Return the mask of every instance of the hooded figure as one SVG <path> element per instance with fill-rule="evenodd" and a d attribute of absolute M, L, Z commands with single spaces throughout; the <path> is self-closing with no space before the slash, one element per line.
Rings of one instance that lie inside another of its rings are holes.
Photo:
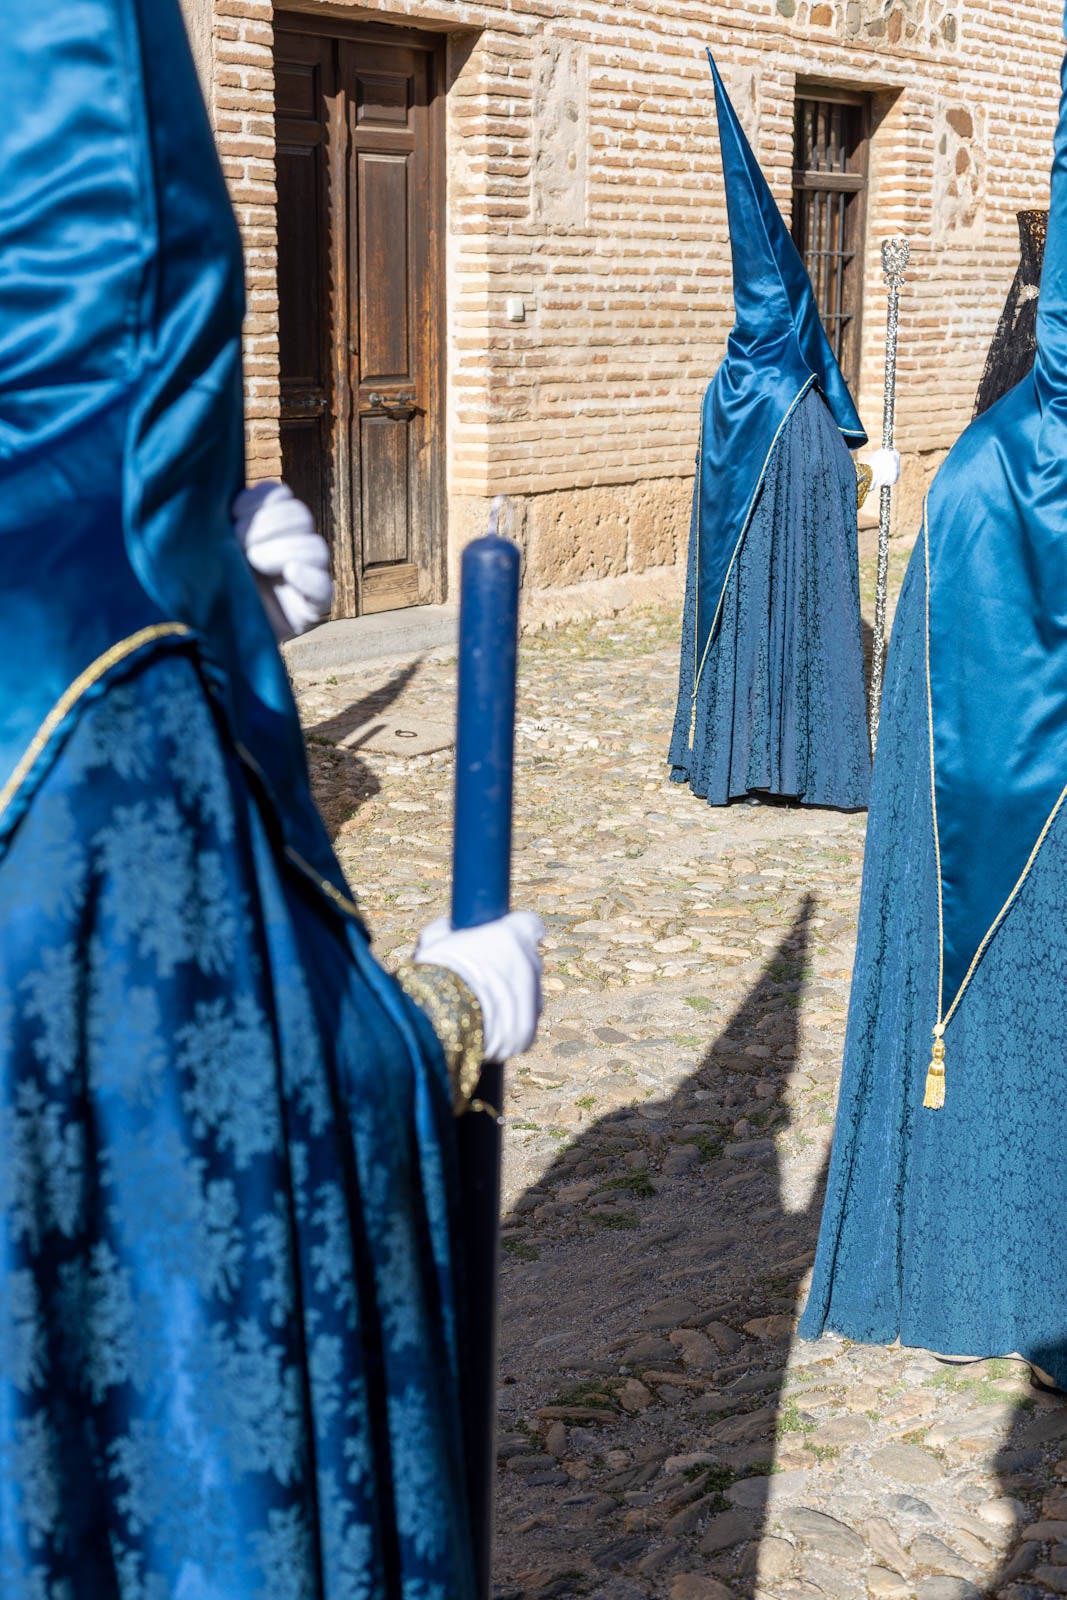
<path fill-rule="evenodd" d="M 791 797 L 809 804 L 861 809 L 867 803 L 870 767 L 860 621 L 857 534 L 857 472 L 849 451 L 867 440 L 821 322 L 810 281 L 709 54 L 717 107 L 732 253 L 735 320 L 723 361 L 705 393 L 693 501 L 677 712 L 670 752 L 673 778 L 717 806 L 753 794 Z"/>
<path fill-rule="evenodd" d="M 1063 1041 L 1067 1028 L 1067 819 L 1063 807 L 1067 774 L 1067 68 L 1065 63 L 1033 371 L 964 432 L 934 480 L 899 604 L 888 662 L 866 852 L 858 942 L 836 1133 L 814 1278 L 800 1332 L 812 1338 L 828 1327 L 859 1340 L 922 1346 L 950 1355 L 1022 1354 L 1067 1387 L 1067 1155 L 1056 1112 L 1067 1086 Z"/>
<path fill-rule="evenodd" d="M 6 1600 L 431 1600 L 468 1600 L 474 1591 L 464 1486 L 460 1261 L 455 1231 L 454 1076 L 476 1069 L 483 1034 L 489 1056 L 520 1048 L 535 1015 L 536 956 L 521 917 L 492 925 L 491 948 L 513 950 L 510 980 L 462 934 L 436 933 L 432 965 L 411 970 L 412 999 L 378 965 L 310 795 L 299 724 L 269 623 L 230 517 L 243 477 L 240 245 L 175 0 L 0 0 L 0 552 L 0 1336 L 0 1591 Z M 506 992 L 526 1020 L 508 1031 L 498 999 Z M 273 532 L 284 534 L 288 512 L 275 493 Z"/>

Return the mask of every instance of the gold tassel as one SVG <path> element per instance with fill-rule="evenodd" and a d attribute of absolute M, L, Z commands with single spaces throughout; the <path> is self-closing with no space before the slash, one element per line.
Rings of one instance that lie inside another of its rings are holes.
<path fill-rule="evenodd" d="M 939 1024 L 936 1028 L 931 1060 L 927 1073 L 923 1103 L 925 1109 L 939 1110 L 944 1108 L 945 1100 L 945 1047 L 941 1035 L 943 1030 Z"/>
<path fill-rule="evenodd" d="M 696 696 L 694 692 L 692 699 L 691 719 L 690 724 L 688 746 L 690 750 L 694 749 L 697 715 L 697 711 Z"/>

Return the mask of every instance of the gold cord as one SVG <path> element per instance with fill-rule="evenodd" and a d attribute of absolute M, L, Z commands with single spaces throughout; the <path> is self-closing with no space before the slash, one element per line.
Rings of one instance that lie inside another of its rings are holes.
<path fill-rule="evenodd" d="M 45 717 L 0 792 L 0 818 L 4 814 L 53 736 L 81 698 L 110 671 L 141 648 L 162 638 L 191 636 L 192 630 L 181 623 L 164 623 L 149 626 L 110 646 L 70 683 Z"/>
<path fill-rule="evenodd" d="M 934 1043 L 923 1103 L 927 1109 L 942 1109 L 945 1103 L 945 1053 L 943 1037 L 985 953 L 1022 889 L 1057 816 L 1067 799 L 1067 786 L 1062 790 L 1046 820 L 1015 884 L 981 941 L 947 1011 L 944 1007 L 944 924 L 941 857 L 936 795 L 932 684 L 930 660 L 930 569 L 928 513 L 924 505 L 923 533 L 926 577 L 926 665 L 931 797 L 937 890 L 939 963 L 937 1005 L 937 1020 L 933 1029 Z"/>
<path fill-rule="evenodd" d="M 934 843 L 938 917 L 938 942 L 939 964 L 937 994 L 937 1019 L 933 1028 L 934 1044 L 927 1076 L 923 1104 L 925 1109 L 943 1109 L 945 1101 L 945 1049 L 942 1038 L 948 1020 L 942 1018 L 944 969 L 944 935 L 942 879 L 936 793 L 931 669 L 930 664 L 930 570 L 928 512 L 924 503 L 923 530 L 925 573 L 925 659 L 928 723 L 931 810 Z"/>

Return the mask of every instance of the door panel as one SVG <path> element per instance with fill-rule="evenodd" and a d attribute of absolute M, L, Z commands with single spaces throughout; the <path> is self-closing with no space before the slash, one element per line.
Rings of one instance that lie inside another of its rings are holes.
<path fill-rule="evenodd" d="M 410 387 L 416 382 L 410 358 L 409 323 L 408 158 L 365 153 L 358 156 L 358 205 L 360 245 L 360 344 L 359 383 L 389 379 Z"/>
<path fill-rule="evenodd" d="M 438 214 L 444 203 L 441 160 L 440 41 L 406 33 L 390 39 L 388 32 L 279 16 L 276 28 L 283 459 L 294 488 L 318 508 L 334 554 L 339 616 L 443 599 L 443 434 L 439 300 L 442 274 Z"/>
<path fill-rule="evenodd" d="M 365 544 L 366 567 L 373 568 L 380 565 L 407 561 L 409 553 L 408 528 L 408 497 L 409 470 L 406 423 L 371 414 L 361 418 L 361 448 L 364 522 L 369 531 Z"/>
<path fill-rule="evenodd" d="M 411 102 L 411 76 L 401 72 L 377 74 L 366 68 L 357 74 L 357 98 L 356 121 L 362 127 L 376 126 L 387 127 L 396 126 L 407 127 Z"/>
<path fill-rule="evenodd" d="M 321 529 L 329 527 L 330 435 L 330 340 L 325 289 L 328 232 L 325 129 L 321 110 L 332 85 L 332 53 L 327 40 L 293 38 L 289 50 L 276 61 L 277 179 L 280 218 L 278 261 L 279 301 L 285 309 L 280 321 L 281 438 L 283 474 L 295 493 L 310 506 Z"/>
<path fill-rule="evenodd" d="M 426 349 L 415 334 L 418 318 L 429 297 L 423 237 L 429 200 L 427 113 L 431 88 L 430 61 L 416 49 L 352 43 L 342 51 L 342 74 L 352 102 L 353 187 L 352 212 L 359 269 L 352 282 L 352 324 L 359 330 L 353 370 L 354 409 L 353 468 L 360 485 L 364 524 L 363 604 L 366 610 L 387 609 L 426 597 L 420 578 L 420 535 L 429 496 L 424 467 L 430 383 Z"/>

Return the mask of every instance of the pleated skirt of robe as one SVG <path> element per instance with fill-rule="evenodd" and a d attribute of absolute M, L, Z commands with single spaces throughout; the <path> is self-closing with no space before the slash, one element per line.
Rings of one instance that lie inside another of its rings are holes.
<path fill-rule="evenodd" d="M 690 749 L 696 593 L 695 502 L 683 618 L 679 697 L 670 751 L 673 778 L 717 806 L 755 793 L 791 797 L 807 805 L 862 809 L 868 802 L 870 772 L 859 598 L 855 466 L 824 401 L 813 388 L 801 400 L 778 440 L 746 535 L 727 582 L 719 626 L 711 644 L 698 689 L 693 744 Z"/>
<path fill-rule="evenodd" d="M 1067 1387 L 1067 1151 L 1059 1116 L 1067 1091 L 1067 813 L 1060 812 L 1016 901 L 990 944 L 946 1034 L 946 1106 L 938 1112 L 921 1107 L 938 999 L 938 923 L 925 674 L 925 578 L 921 541 L 909 566 L 888 659 L 867 840 L 859 930 L 837 1121 L 812 1286 L 799 1331 L 807 1339 L 829 1328 L 860 1342 L 901 1342 L 945 1354 L 993 1356 L 1021 1352 Z"/>
<path fill-rule="evenodd" d="M 230 750 L 190 655 L 158 657 L 86 709 L 18 827 L 0 873 L 0 1594 L 17 1600 L 470 1600 L 474 1594 L 464 1493 L 453 1223 L 453 1119 L 445 1064 L 428 1022 L 371 960 L 363 934 L 282 863 L 269 816 Z"/>

